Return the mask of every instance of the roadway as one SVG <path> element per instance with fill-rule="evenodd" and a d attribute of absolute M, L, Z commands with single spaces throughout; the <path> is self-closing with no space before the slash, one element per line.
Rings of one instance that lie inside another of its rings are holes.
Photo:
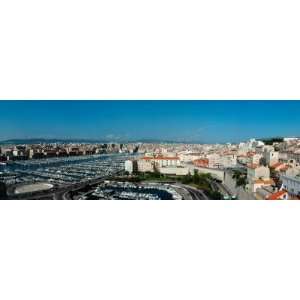
<path fill-rule="evenodd" d="M 216 191 L 220 192 L 223 196 L 228 195 L 228 196 L 232 196 L 232 194 L 229 190 L 229 189 L 224 186 L 223 184 L 216 181 L 211 181 L 210 183 L 213 189 Z"/>
<path fill-rule="evenodd" d="M 209 200 L 209 199 L 202 190 L 197 189 L 187 185 L 182 185 L 190 194 L 192 198 L 191 200 Z"/>
<path fill-rule="evenodd" d="M 61 187 L 57 187 L 49 191 L 39 192 L 35 193 L 31 195 L 28 195 L 27 199 L 43 199 L 64 200 L 72 200 L 69 194 L 72 190 L 74 192 L 83 189 L 88 185 L 96 185 L 101 183 L 105 180 L 110 180 L 110 178 L 104 177 L 101 177 L 80 183 L 66 185 Z M 186 194 L 184 198 L 188 198 L 190 194 L 191 199 L 184 199 L 187 200 L 209 200 L 209 199 L 202 190 L 197 189 L 190 186 L 186 185 L 176 182 L 159 182 L 162 183 L 168 183 L 173 184 L 187 191 L 189 195 Z"/>
<path fill-rule="evenodd" d="M 162 181 L 154 180 L 150 182 L 155 182 L 164 184 L 170 184 L 175 186 L 176 187 L 181 188 L 187 191 L 189 195 L 181 195 L 185 197 L 190 197 L 192 198 L 184 199 L 185 200 L 209 200 L 209 199 L 202 190 L 197 189 L 192 187 L 188 185 L 183 184 L 178 182 L 175 181 L 177 180 L 171 181 Z"/>
<path fill-rule="evenodd" d="M 64 186 L 52 189 L 52 190 L 45 192 L 39 192 L 32 195 L 27 198 L 30 199 L 37 199 L 41 198 L 45 199 L 62 200 L 66 200 L 70 199 L 67 194 L 72 191 L 76 191 L 84 188 L 88 185 L 94 185 L 99 184 L 105 180 L 104 177 L 100 177 L 102 178 L 98 178 L 91 180 L 79 183 Z"/>
<path fill-rule="evenodd" d="M 199 190 L 190 186 L 176 183 L 174 185 L 180 188 L 187 190 L 191 197 L 191 199 L 183 199 L 186 200 L 209 200 L 209 199 L 204 193 L 202 190 Z M 76 186 L 70 187 L 69 187 L 59 191 L 54 194 L 54 199 L 58 200 L 61 199 L 66 200 L 70 199 L 69 195 L 69 192 L 73 191 L 77 191 L 84 188 L 87 184 L 88 183 L 84 183 Z M 92 183 L 90 183 L 90 185 L 101 184 L 104 180 L 103 178 L 101 179 L 96 180 Z"/>

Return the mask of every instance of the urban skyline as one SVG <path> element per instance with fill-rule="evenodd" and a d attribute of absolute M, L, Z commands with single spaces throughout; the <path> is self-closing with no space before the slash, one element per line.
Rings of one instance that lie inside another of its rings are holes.
<path fill-rule="evenodd" d="M 135 141 L 142 140 L 205 143 L 222 143 L 231 142 L 235 143 L 252 138 L 265 138 L 279 136 L 287 136 L 294 137 L 299 136 L 300 125 L 297 119 L 292 116 L 300 110 L 300 101 L 294 101 L 187 101 L 95 101 L 83 100 L 73 101 L 0 101 L 1 114 L 0 127 L 3 129 L 0 134 L 0 141 L 12 139 L 33 139 L 37 138 L 54 139 L 82 139 L 100 141 Z"/>
<path fill-rule="evenodd" d="M 92 199 L 96 200 L 115 199 L 124 200 L 128 199 L 167 200 L 206 200 L 220 199 L 229 200 L 242 199 L 275 200 L 300 199 L 300 138 L 293 138 L 286 137 L 264 140 L 252 139 L 236 144 L 140 143 L 29 143 L 17 144 L 9 143 L 0 145 L 0 198 L 37 199 L 66 199 L 81 200 Z"/>

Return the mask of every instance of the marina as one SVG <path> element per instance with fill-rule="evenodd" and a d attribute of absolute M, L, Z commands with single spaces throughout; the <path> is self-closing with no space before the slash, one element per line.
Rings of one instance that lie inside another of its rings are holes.
<path fill-rule="evenodd" d="M 87 200 L 85 199 L 100 200 L 108 199 L 115 200 L 175 200 L 182 200 L 183 198 L 181 194 L 170 184 L 146 183 L 141 183 L 137 184 L 128 182 L 114 182 L 106 181 L 100 184 L 93 190 L 86 193 L 79 194 L 77 198 L 79 200 Z"/>
<path fill-rule="evenodd" d="M 102 154 L 100 155 L 94 155 L 79 157 L 53 158 L 47 159 L 42 159 L 23 161 L 19 161 L 0 166 L 0 180 L 4 182 L 9 186 L 11 185 L 30 184 L 37 182 L 44 182 L 49 183 L 57 187 L 65 185 L 77 183 L 92 180 L 96 178 L 108 177 L 120 173 L 124 168 L 124 163 L 128 158 L 132 158 L 133 154 Z"/>

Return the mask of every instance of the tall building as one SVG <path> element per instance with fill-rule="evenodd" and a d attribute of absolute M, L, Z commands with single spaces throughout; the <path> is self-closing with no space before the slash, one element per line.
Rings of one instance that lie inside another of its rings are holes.
<path fill-rule="evenodd" d="M 134 173 L 138 171 L 138 167 L 137 162 L 136 160 L 126 160 L 125 163 L 125 171 L 126 171 L 130 174 Z"/>

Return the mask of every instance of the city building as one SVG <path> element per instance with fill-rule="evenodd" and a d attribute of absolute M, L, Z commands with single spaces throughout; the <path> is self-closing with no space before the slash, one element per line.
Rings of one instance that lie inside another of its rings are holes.
<path fill-rule="evenodd" d="M 204 159 L 197 159 L 193 161 L 193 164 L 198 167 L 202 167 L 207 168 L 209 167 L 209 160 L 206 158 L 202 158 Z"/>
<path fill-rule="evenodd" d="M 191 174 L 193 173 L 193 168 L 192 171 L 189 167 L 177 166 L 169 166 L 165 167 L 161 167 L 159 168 L 159 172 L 162 174 L 168 175 L 172 175 L 181 176 Z"/>
<path fill-rule="evenodd" d="M 247 180 L 248 182 L 247 189 L 251 192 L 255 193 L 257 189 L 262 187 L 265 186 L 273 185 L 274 181 L 270 178 L 270 170 L 268 167 L 261 165 L 255 165 L 251 164 L 247 166 Z"/>
<path fill-rule="evenodd" d="M 126 160 L 124 164 L 125 166 L 125 172 L 126 170 L 129 174 L 136 173 L 138 170 L 138 165 L 137 160 L 136 160 L 130 159 L 132 160 Z"/>
<path fill-rule="evenodd" d="M 275 151 L 274 152 L 274 148 L 270 146 L 266 147 L 266 145 L 263 154 L 263 156 L 266 161 L 267 165 L 271 166 L 272 165 L 276 164 L 279 160 L 279 152 Z"/>
<path fill-rule="evenodd" d="M 269 179 L 270 177 L 270 168 L 262 165 L 255 165 L 251 164 L 247 166 L 247 177 L 248 181 L 254 181 L 257 179 Z"/>
<path fill-rule="evenodd" d="M 288 192 L 285 190 L 282 190 L 278 191 L 269 195 L 264 199 L 268 200 L 286 200 L 290 199 L 288 197 Z"/>
<path fill-rule="evenodd" d="M 150 159 L 143 158 L 145 159 L 139 159 L 137 162 L 138 172 L 143 172 L 141 173 L 148 172 L 154 172 L 155 168 L 154 161 L 153 161 L 149 158 Z"/>
<path fill-rule="evenodd" d="M 298 169 L 294 168 L 290 168 L 284 174 L 280 176 L 282 183 L 282 188 L 288 191 L 290 197 L 299 197 L 300 199 L 300 172 Z"/>
<path fill-rule="evenodd" d="M 278 162 L 274 164 L 269 167 L 275 171 L 279 172 L 282 171 L 286 171 L 289 167 L 288 168 L 287 164 L 279 162 Z"/>
<path fill-rule="evenodd" d="M 250 164 L 254 164 L 258 165 L 259 164 L 261 159 L 263 156 L 262 154 L 258 153 L 254 153 L 253 155 L 248 158 L 250 158 L 249 161 Z"/>

